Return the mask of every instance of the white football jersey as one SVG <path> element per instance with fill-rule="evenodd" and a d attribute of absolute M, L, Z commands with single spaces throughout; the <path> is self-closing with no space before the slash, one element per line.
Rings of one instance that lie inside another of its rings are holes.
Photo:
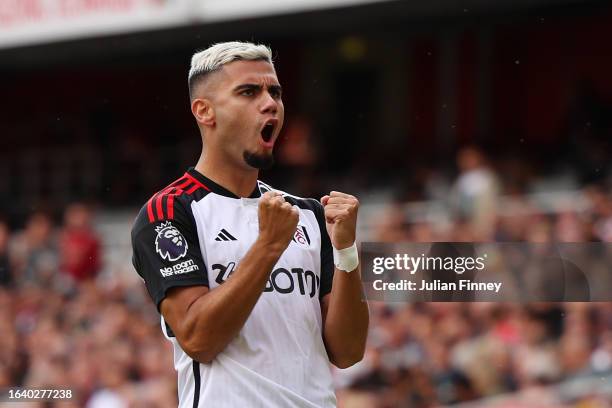
<path fill-rule="evenodd" d="M 174 347 L 174 364 L 178 374 L 179 407 L 336 407 L 329 362 L 322 336 L 321 298 L 331 291 L 333 273 L 332 246 L 326 231 L 322 205 L 317 200 L 299 198 L 282 192 L 286 201 L 299 207 L 299 222 L 292 241 L 273 268 L 265 288 L 248 319 L 239 333 L 210 364 L 196 362 L 183 351 L 169 326 L 162 318 L 162 331 Z M 230 276 L 258 236 L 258 204 L 261 194 L 272 189 L 258 180 L 256 189 L 249 198 L 240 198 L 191 168 L 181 178 L 153 196 L 141 210 L 132 230 L 133 263 L 158 309 L 169 288 L 179 286 L 204 285 L 214 290 Z"/>

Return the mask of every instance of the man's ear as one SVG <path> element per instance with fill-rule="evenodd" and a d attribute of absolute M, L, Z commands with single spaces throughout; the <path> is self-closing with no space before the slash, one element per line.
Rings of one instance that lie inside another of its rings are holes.
<path fill-rule="evenodd" d="M 194 99 L 191 103 L 191 110 L 197 122 L 202 125 L 211 127 L 215 125 L 215 114 L 214 109 L 210 100 L 208 99 Z"/>

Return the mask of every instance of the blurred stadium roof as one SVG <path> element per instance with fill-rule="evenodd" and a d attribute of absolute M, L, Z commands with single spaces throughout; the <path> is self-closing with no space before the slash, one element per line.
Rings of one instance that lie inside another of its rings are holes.
<path fill-rule="evenodd" d="M 459 2 L 452 0 L 411 1 L 367 0 L 262 0 L 255 2 L 240 0 L 78 0 L 0 0 L 0 67 L 11 66 L 90 56 L 96 58 L 111 52 L 160 48 L 212 41 L 230 36 L 241 38 L 280 36 L 289 36 L 314 32 L 319 36 L 338 30 L 357 29 L 361 30 L 399 27 L 421 29 L 438 20 L 446 22 L 450 19 L 462 21 L 490 16 L 512 18 L 513 14 L 552 8 L 559 12 L 571 12 L 575 7 L 596 6 L 605 2 L 590 0 L 468 0 Z M 103 46 L 97 42 L 115 40 Z"/>

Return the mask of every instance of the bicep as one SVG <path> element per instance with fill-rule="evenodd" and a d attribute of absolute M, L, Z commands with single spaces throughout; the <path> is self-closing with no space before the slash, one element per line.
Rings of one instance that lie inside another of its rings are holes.
<path fill-rule="evenodd" d="M 190 307 L 201 297 L 206 295 L 209 291 L 209 287 L 201 285 L 202 286 L 194 286 L 174 287 L 169 289 L 165 297 L 160 304 L 160 311 L 165 320 L 180 341 L 185 335 L 185 321 L 188 316 Z"/>

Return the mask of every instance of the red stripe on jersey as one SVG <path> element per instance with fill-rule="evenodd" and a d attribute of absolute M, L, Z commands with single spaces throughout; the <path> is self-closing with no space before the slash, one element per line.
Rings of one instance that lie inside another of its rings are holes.
<path fill-rule="evenodd" d="M 167 202 L 167 207 L 168 219 L 172 220 L 173 218 L 173 214 L 174 198 L 175 194 L 169 194 Z M 183 191 L 184 190 L 178 190 L 176 195 L 180 195 Z"/>
<path fill-rule="evenodd" d="M 175 191 L 168 193 L 167 206 L 167 211 L 168 219 L 173 219 L 174 208 L 174 196 L 180 196 L 184 191 L 183 189 L 190 185 L 192 182 L 187 178 L 184 182 L 172 189 Z"/>
<path fill-rule="evenodd" d="M 183 189 L 188 186 L 188 185 L 192 183 L 192 181 L 188 179 L 187 178 L 184 182 L 177 186 L 176 187 L 177 190 L 179 190 Z"/>
<path fill-rule="evenodd" d="M 147 212 L 150 224 L 151 223 L 155 221 L 152 206 L 153 197 L 150 198 L 147 203 Z"/>
<path fill-rule="evenodd" d="M 153 207 L 155 202 L 155 209 L 160 220 L 163 219 L 163 213 L 160 208 L 161 204 L 157 200 L 161 198 L 159 197 L 167 191 L 179 183 L 185 183 L 185 177 L 183 176 L 172 183 L 161 191 L 155 194 L 148 200 L 147 205 L 147 212 L 148 218 L 151 223 L 155 221 L 155 216 Z"/>
<path fill-rule="evenodd" d="M 163 206 L 163 198 L 169 193 L 173 190 L 189 185 L 192 182 L 184 177 L 183 177 L 172 183 L 172 184 L 156 194 L 153 199 L 155 203 L 155 209 L 157 213 L 157 218 L 160 220 L 164 219 Z"/>
<path fill-rule="evenodd" d="M 159 220 L 161 220 L 165 217 L 163 215 L 162 204 L 162 200 L 164 193 L 167 190 L 163 190 L 165 191 L 159 192 L 157 197 L 156 200 L 156 206 L 157 216 Z"/>
<path fill-rule="evenodd" d="M 158 200 L 160 196 L 166 189 L 158 192 L 151 197 L 147 204 L 147 209 L 149 220 L 150 222 L 154 222 L 156 218 L 155 217 L 155 213 L 157 213 L 157 217 L 159 220 L 163 219 L 163 213 L 161 213 L 161 209 Z"/>
<path fill-rule="evenodd" d="M 203 188 L 199 185 L 195 185 L 191 187 L 189 187 L 191 188 L 186 191 L 187 194 L 191 194 L 195 192 L 197 190 L 201 188 Z"/>
<path fill-rule="evenodd" d="M 196 184 L 200 187 L 204 188 L 206 191 L 210 191 L 210 189 L 188 173 L 185 173 L 185 177 L 187 177 Z M 198 189 L 193 189 L 193 191 L 197 190 Z M 189 194 L 189 191 L 188 192 Z"/>
<path fill-rule="evenodd" d="M 147 211 L 149 222 L 154 222 L 156 219 L 155 215 L 157 215 L 157 219 L 160 221 L 164 219 L 164 210 L 163 200 L 167 195 L 166 206 L 166 211 L 167 219 L 173 219 L 174 215 L 174 199 L 184 193 L 191 194 L 201 188 L 210 191 L 210 189 L 199 181 L 186 172 L 183 177 L 179 178 L 168 186 L 151 197 L 147 203 Z"/>

